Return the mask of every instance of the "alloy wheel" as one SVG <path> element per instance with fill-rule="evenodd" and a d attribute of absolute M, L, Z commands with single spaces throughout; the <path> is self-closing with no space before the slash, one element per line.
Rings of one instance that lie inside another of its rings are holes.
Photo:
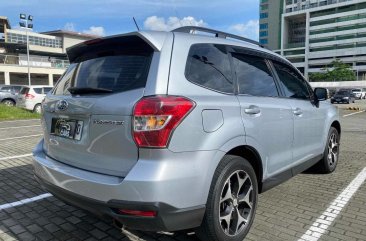
<path fill-rule="evenodd" d="M 3 101 L 3 104 L 7 106 L 14 106 L 15 105 L 13 101 L 8 100 L 4 100 L 6 101 Z"/>
<path fill-rule="evenodd" d="M 233 172 L 230 176 L 226 181 L 221 192 L 219 208 L 219 219 L 220 225 L 225 234 L 230 236 L 234 236 L 238 234 L 246 227 L 250 220 L 253 212 L 253 201 L 254 197 L 253 190 L 253 185 L 251 180 L 249 176 L 244 170 L 238 170 Z"/>
<path fill-rule="evenodd" d="M 37 105 L 35 108 L 35 113 L 41 114 L 42 110 L 42 109 L 41 105 Z"/>
<path fill-rule="evenodd" d="M 339 144 L 338 141 L 337 134 L 333 132 L 330 137 L 329 139 L 328 148 L 328 155 L 327 157 L 329 165 L 332 167 L 337 163 L 338 159 Z"/>

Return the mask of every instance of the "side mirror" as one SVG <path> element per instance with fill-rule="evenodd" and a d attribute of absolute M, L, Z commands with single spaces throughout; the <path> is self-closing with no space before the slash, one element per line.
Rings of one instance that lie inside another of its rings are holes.
<path fill-rule="evenodd" d="M 325 88 L 315 88 L 314 91 L 315 95 L 319 101 L 324 101 L 328 99 L 328 90 Z"/>

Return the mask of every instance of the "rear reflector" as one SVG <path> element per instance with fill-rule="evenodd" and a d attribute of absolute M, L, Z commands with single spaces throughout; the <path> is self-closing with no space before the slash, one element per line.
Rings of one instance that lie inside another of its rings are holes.
<path fill-rule="evenodd" d="M 136 216 L 143 217 L 155 217 L 157 216 L 157 212 L 155 211 L 146 211 L 132 210 L 128 210 L 120 209 L 118 210 L 119 214 L 126 215 Z"/>
<path fill-rule="evenodd" d="M 184 97 L 176 96 L 152 96 L 148 97 L 145 97 L 139 100 L 135 105 L 133 114 L 134 116 L 133 125 L 134 123 L 133 134 L 134 140 L 139 147 L 144 147 L 163 148 L 167 147 L 170 137 L 175 129 L 195 106 L 194 102 Z"/>

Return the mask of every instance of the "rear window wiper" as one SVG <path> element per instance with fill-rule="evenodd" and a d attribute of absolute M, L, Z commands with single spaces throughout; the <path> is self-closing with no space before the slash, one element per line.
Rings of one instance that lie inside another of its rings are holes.
<path fill-rule="evenodd" d="M 113 90 L 101 88 L 82 87 L 81 87 L 72 87 L 68 88 L 68 90 L 72 95 L 79 94 L 89 94 L 106 93 L 112 93 L 113 91 Z"/>

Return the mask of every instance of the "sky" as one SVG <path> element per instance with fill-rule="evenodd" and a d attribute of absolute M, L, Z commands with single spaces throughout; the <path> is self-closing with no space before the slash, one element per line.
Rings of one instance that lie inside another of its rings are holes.
<path fill-rule="evenodd" d="M 1 11 L 0 16 L 7 16 L 13 28 L 18 28 L 19 16 L 20 13 L 31 14 L 34 18 L 34 31 L 39 32 L 61 29 L 100 35 L 104 36 L 128 32 L 137 30 L 131 17 L 135 17 L 138 24 L 141 29 L 150 30 L 168 30 L 185 25 L 195 25 L 208 27 L 241 35 L 253 39 L 258 40 L 259 10 L 259 4 L 258 0 L 0 0 Z"/>

